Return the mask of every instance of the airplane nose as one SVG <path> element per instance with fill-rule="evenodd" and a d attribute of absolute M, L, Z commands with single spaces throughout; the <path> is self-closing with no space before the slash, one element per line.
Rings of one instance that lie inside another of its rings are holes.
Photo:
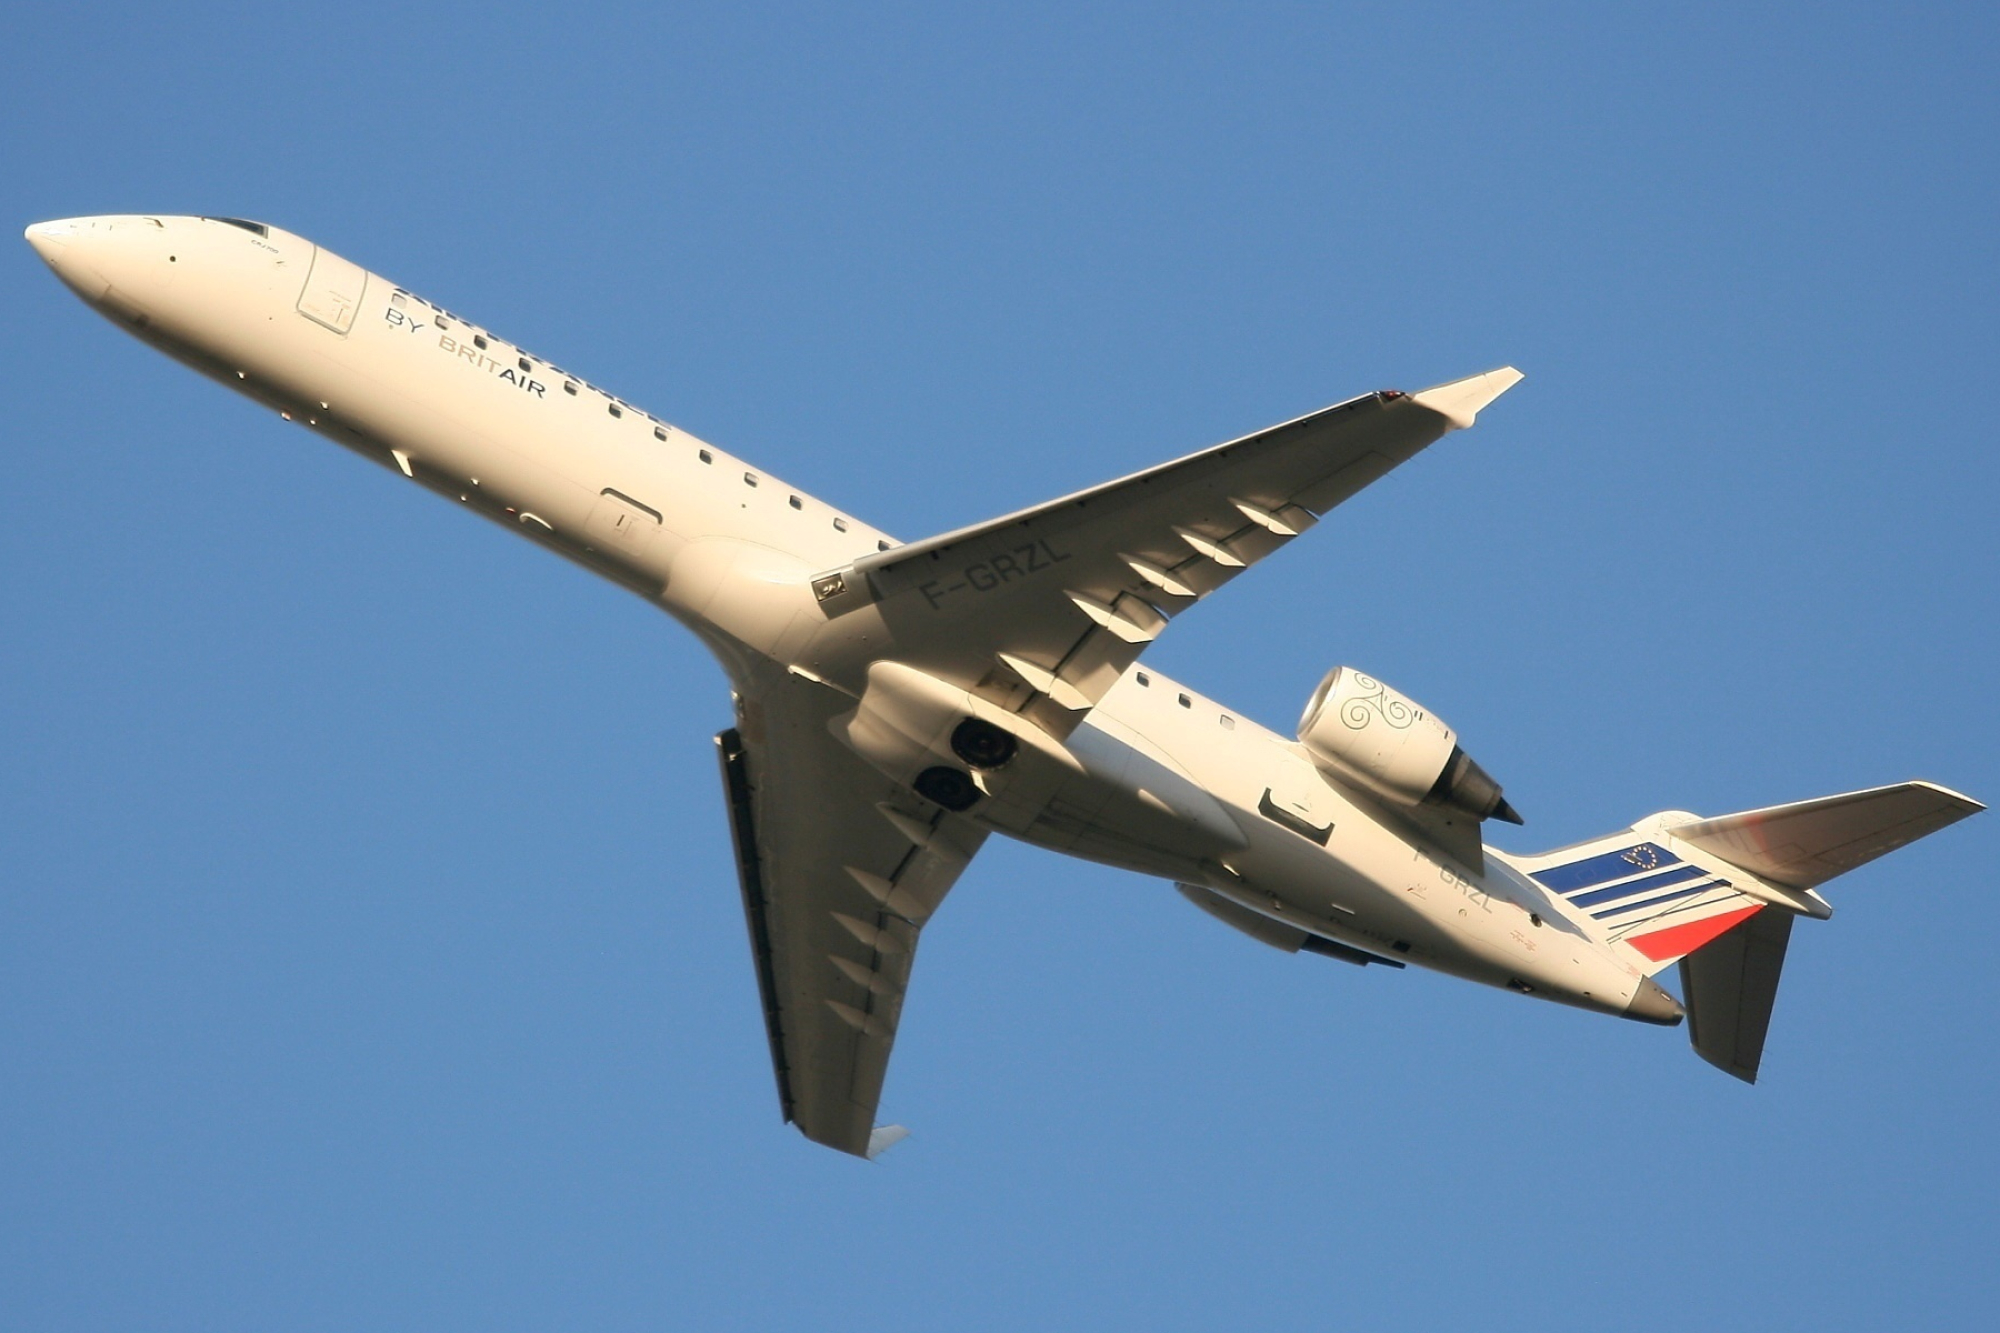
<path fill-rule="evenodd" d="M 71 220 L 66 219 L 33 224 L 26 228 L 24 236 L 42 259 L 53 267 L 66 249 L 69 238 L 74 233 L 74 226 Z"/>
<path fill-rule="evenodd" d="M 110 282 L 100 271 L 103 247 L 89 234 L 93 220 L 85 218 L 69 218 L 34 224 L 25 229 L 25 238 L 61 281 L 88 302 L 96 303 L 109 288 Z"/>

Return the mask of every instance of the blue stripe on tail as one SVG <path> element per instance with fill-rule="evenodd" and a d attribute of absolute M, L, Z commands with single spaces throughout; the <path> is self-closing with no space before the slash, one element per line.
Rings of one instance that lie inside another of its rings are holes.
<path fill-rule="evenodd" d="M 1704 876 L 1708 873 L 1699 867 L 1684 864 L 1675 869 L 1619 883 L 1607 888 L 1568 895 L 1571 903 L 1579 907 L 1590 907 L 1637 895 Z"/>
<path fill-rule="evenodd" d="M 1654 843 L 1646 843 L 1559 866 L 1548 867 L 1533 873 L 1532 878 L 1551 890 L 1567 895 L 1581 889 L 1592 887 L 1666 866 L 1682 864 L 1680 858 Z"/>

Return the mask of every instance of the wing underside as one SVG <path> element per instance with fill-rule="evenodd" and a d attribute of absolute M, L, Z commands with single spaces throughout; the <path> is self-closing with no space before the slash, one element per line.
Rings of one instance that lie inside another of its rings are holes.
<path fill-rule="evenodd" d="M 1388 391 L 1364 396 L 1124 478 L 991 521 L 870 556 L 814 582 L 827 612 L 834 617 L 873 603 L 894 639 L 893 655 L 1014 711 L 1027 712 L 1054 735 L 1066 735 L 1175 616 L 1312 526 L 1325 513 L 1475 414 L 1521 377 L 1505 368 L 1411 395 Z"/>
<path fill-rule="evenodd" d="M 783 1114 L 812 1140 L 859 1156 L 867 1153 L 920 931 L 984 839 L 984 831 L 897 788 L 832 738 L 826 720 L 852 703 L 823 687 L 789 677 L 739 701 L 739 725 L 717 737 L 760 995 Z"/>

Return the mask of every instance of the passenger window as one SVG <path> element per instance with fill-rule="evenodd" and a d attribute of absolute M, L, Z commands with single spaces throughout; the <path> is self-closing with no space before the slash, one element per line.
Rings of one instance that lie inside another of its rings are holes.
<path fill-rule="evenodd" d="M 878 540 L 878 552 L 886 552 L 891 549 L 891 543 L 885 540 Z"/>
<path fill-rule="evenodd" d="M 614 418 L 622 418 L 622 410 L 616 403 L 608 404 L 608 414 Z"/>
<path fill-rule="evenodd" d="M 1138 684 L 1142 687 L 1149 687 L 1151 682 L 1149 675 L 1143 671 L 1135 673 L 1135 678 Z"/>
<path fill-rule="evenodd" d="M 832 521 L 832 525 L 836 531 L 843 532 L 848 531 L 848 526 L 844 518 L 836 517 Z"/>
<path fill-rule="evenodd" d="M 564 391 L 571 396 L 575 396 L 579 393 L 577 383 L 573 382 L 565 382 L 564 386 Z"/>
<path fill-rule="evenodd" d="M 476 335 L 473 340 L 476 348 L 480 350 L 486 350 L 488 347 L 488 342 L 484 335 Z"/>
<path fill-rule="evenodd" d="M 803 506 L 800 497 L 792 494 L 789 498 L 789 506 L 796 510 L 802 510 Z"/>
<path fill-rule="evenodd" d="M 1182 693 L 1178 695 L 1178 703 L 1182 708 L 1192 708 L 1191 698 L 1186 694 Z"/>
<path fill-rule="evenodd" d="M 668 437 L 667 430 L 663 427 L 655 426 L 653 433 L 656 440 L 664 442 Z"/>
<path fill-rule="evenodd" d="M 1220 723 L 1223 728 L 1234 730 L 1237 721 L 1230 715 L 1225 713 L 1220 715 Z"/>
<path fill-rule="evenodd" d="M 533 368 L 528 358 L 522 357 L 518 359 L 518 367 L 523 372 L 530 372 Z"/>
<path fill-rule="evenodd" d="M 744 484 L 754 487 L 759 486 L 759 479 L 755 473 L 746 471 L 743 476 Z"/>
<path fill-rule="evenodd" d="M 706 449 L 699 450 L 699 458 L 702 463 L 708 464 L 713 462 L 713 457 L 710 451 Z"/>

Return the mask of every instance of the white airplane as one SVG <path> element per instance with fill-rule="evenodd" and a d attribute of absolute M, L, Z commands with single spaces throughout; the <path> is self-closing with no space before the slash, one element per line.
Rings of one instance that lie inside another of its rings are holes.
<path fill-rule="evenodd" d="M 102 215 L 32 225 L 26 238 L 72 291 L 127 332 L 297 422 L 639 594 L 689 627 L 719 659 L 734 688 L 736 724 L 716 737 L 756 972 L 784 1117 L 815 1142 L 870 1157 L 904 1133 L 874 1121 L 919 934 L 990 832 L 1172 881 L 1201 910 L 1267 945 L 1362 964 L 1417 965 L 1538 998 L 1656 1024 L 1688 1022 L 1695 1051 L 1730 1074 L 1754 1082 L 1794 917 L 1831 915 L 1820 884 L 1984 807 L 1939 785 L 1912 782 L 1712 818 L 1671 810 L 1585 843 L 1524 857 L 1481 846 L 1482 821 L 1520 818 L 1442 720 L 1374 678 L 1345 666 L 1326 675 L 1289 738 L 1136 663 L 1173 617 L 1302 533 L 1344 500 L 1482 410 L 1521 377 L 1509 367 L 1412 393 L 1377 391 L 1095 488 L 907 545 L 296 235 L 245 219 Z M 1652 979 L 1678 961 L 1683 1002 Z"/>

